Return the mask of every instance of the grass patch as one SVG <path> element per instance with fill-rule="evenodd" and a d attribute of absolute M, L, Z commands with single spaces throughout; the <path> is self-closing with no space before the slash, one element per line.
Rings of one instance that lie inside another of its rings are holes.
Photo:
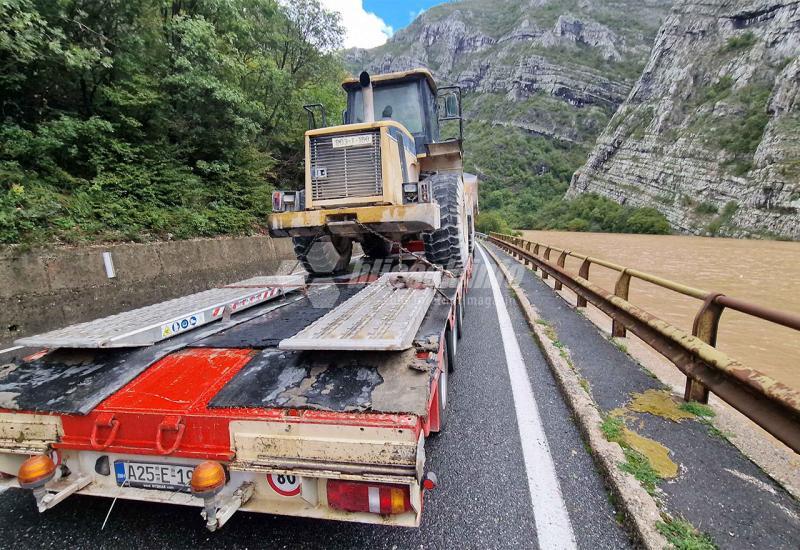
<path fill-rule="evenodd" d="M 661 478 L 652 466 L 648 458 L 644 455 L 630 448 L 622 447 L 627 461 L 619 466 L 622 470 L 634 476 L 641 484 L 650 495 L 654 494 L 656 489 L 656 484 Z"/>
<path fill-rule="evenodd" d="M 603 420 L 600 427 L 601 431 L 606 439 L 611 442 L 615 442 L 622 445 L 624 441 L 623 437 L 624 433 L 624 423 L 622 419 L 608 415 L 606 415 Z"/>
<path fill-rule="evenodd" d="M 716 82 L 712 84 L 704 86 L 699 90 L 696 101 L 696 106 L 708 103 L 713 105 L 725 98 L 729 95 L 734 82 L 732 77 L 728 75 L 725 75 Z"/>
<path fill-rule="evenodd" d="M 614 443 L 618 443 L 623 450 L 626 462 L 618 464 L 621 470 L 634 476 L 649 494 L 655 494 L 658 481 L 663 478 L 653 466 L 648 456 L 632 448 L 626 439 L 626 432 L 635 437 L 640 437 L 626 429 L 623 419 L 613 415 L 605 415 L 600 426 L 601 431 L 607 440 Z"/>
<path fill-rule="evenodd" d="M 729 38 L 728 40 L 721 50 L 724 53 L 730 53 L 739 52 L 751 48 L 757 41 L 757 37 L 751 32 L 749 31 L 741 35 Z"/>
<path fill-rule="evenodd" d="M 549 325 L 547 325 L 544 330 L 545 333 L 548 338 L 552 341 L 554 345 L 558 342 L 559 342 L 557 333 L 553 327 Z M 558 347 L 560 346 L 555 346 Z"/>
<path fill-rule="evenodd" d="M 706 422 L 708 427 L 708 433 L 712 436 L 721 440 L 728 441 L 736 435 L 732 433 L 720 430 L 720 429 L 713 425 L 709 422 Z"/>
<path fill-rule="evenodd" d="M 584 390 L 587 394 L 591 395 L 591 386 L 587 379 L 586 379 L 582 377 L 580 378 L 579 379 L 579 383 Z"/>
<path fill-rule="evenodd" d="M 680 405 L 680 409 L 695 415 L 695 416 L 703 418 L 712 418 L 715 416 L 715 412 L 708 406 L 697 402 L 691 401 L 693 402 L 687 402 Z"/>
<path fill-rule="evenodd" d="M 683 519 L 675 519 L 661 522 L 657 522 L 656 526 L 658 530 L 668 541 L 672 546 L 678 550 L 714 550 L 718 548 L 711 538 L 706 534 L 702 533 L 687 521 Z"/>
<path fill-rule="evenodd" d="M 611 341 L 617 349 L 626 354 L 628 354 L 628 350 L 627 346 L 623 343 L 616 339 L 612 338 Z"/>

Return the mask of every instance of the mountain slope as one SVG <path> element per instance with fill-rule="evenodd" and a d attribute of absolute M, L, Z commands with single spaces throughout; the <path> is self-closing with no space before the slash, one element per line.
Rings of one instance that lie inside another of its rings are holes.
<path fill-rule="evenodd" d="M 443 82 L 458 84 L 465 89 L 466 138 L 465 142 L 467 169 L 476 171 L 483 177 L 483 207 L 503 210 L 514 225 L 530 225 L 532 214 L 546 202 L 566 192 L 571 174 L 582 165 L 595 140 L 630 91 L 646 62 L 657 31 L 670 6 L 670 1 L 642 0 L 591 1 L 582 0 L 463 0 L 433 7 L 378 49 L 346 51 L 345 61 L 353 73 L 365 69 L 380 73 L 426 66 Z"/>
<path fill-rule="evenodd" d="M 574 178 L 568 196 L 592 191 L 631 205 L 655 205 L 667 216 L 674 228 L 684 231 L 739 236 L 777 236 L 800 239 L 800 47 L 800 2 L 784 0 L 706 0 L 701 3 L 680 0 L 661 30 L 646 68 L 631 94 L 600 138 L 585 167 Z"/>

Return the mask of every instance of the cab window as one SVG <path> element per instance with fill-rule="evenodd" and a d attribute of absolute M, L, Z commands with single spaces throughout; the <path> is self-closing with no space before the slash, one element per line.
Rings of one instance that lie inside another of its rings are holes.
<path fill-rule="evenodd" d="M 411 134 L 420 134 L 424 132 L 422 114 L 419 93 L 419 87 L 417 81 L 403 84 L 382 86 L 374 86 L 373 90 L 374 100 L 374 117 L 376 121 L 385 120 L 393 120 L 400 123 L 407 128 Z M 364 122 L 363 111 L 363 93 L 360 89 L 354 92 L 353 107 L 354 116 L 352 122 L 359 123 Z"/>

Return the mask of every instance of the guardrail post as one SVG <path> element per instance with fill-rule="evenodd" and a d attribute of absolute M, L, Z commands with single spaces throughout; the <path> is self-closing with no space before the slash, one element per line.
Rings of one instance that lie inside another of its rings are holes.
<path fill-rule="evenodd" d="M 549 246 L 547 246 L 544 252 L 544 259 L 549 262 L 550 254 L 551 250 Z M 542 279 L 544 280 L 549 278 L 549 276 L 546 271 L 542 270 Z"/>
<path fill-rule="evenodd" d="M 569 253 L 568 251 L 562 251 L 557 261 L 557 265 L 562 268 L 566 267 L 565 266 L 565 262 L 566 258 Z M 562 290 L 563 286 L 560 281 L 556 280 L 554 283 L 554 290 L 558 291 Z"/>
<path fill-rule="evenodd" d="M 580 267 L 578 275 L 584 279 L 588 280 L 589 276 L 589 270 L 591 263 L 589 258 L 585 258 Z M 587 300 L 582 296 L 578 294 L 576 305 L 577 308 L 583 308 L 587 307 Z"/>
<path fill-rule="evenodd" d="M 626 268 L 620 274 L 615 285 L 615 296 L 619 297 L 628 302 L 631 277 Z M 612 319 L 612 336 L 621 338 L 626 337 L 627 331 L 624 325 L 615 319 Z"/>
<path fill-rule="evenodd" d="M 714 301 L 723 294 L 717 293 L 711 293 L 705 299 L 703 305 L 694 320 L 692 334 L 699 339 L 716 348 L 717 337 L 720 318 L 725 308 Z M 687 377 L 684 396 L 684 401 L 695 401 L 700 403 L 707 404 L 709 396 L 709 389 L 699 382 L 691 378 Z"/>
<path fill-rule="evenodd" d="M 532 242 L 528 241 L 527 246 L 527 251 L 533 255 L 537 255 L 538 249 L 538 245 Z M 532 261 L 529 264 L 532 271 L 537 272 L 538 268 L 537 264 Z"/>

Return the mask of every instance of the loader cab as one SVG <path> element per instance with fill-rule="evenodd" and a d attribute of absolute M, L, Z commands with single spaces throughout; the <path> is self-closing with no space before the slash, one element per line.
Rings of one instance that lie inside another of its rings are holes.
<path fill-rule="evenodd" d="M 439 120 L 437 104 L 437 87 L 430 72 L 423 70 L 415 70 L 406 72 L 371 76 L 374 100 L 374 121 L 392 120 L 401 124 L 414 136 L 416 154 L 425 153 L 426 144 L 439 142 Z M 352 79 L 344 82 L 343 87 L 347 93 L 347 109 L 344 115 L 344 124 L 357 124 L 365 122 L 369 118 L 364 116 L 364 94 L 362 85 L 358 79 Z"/>

